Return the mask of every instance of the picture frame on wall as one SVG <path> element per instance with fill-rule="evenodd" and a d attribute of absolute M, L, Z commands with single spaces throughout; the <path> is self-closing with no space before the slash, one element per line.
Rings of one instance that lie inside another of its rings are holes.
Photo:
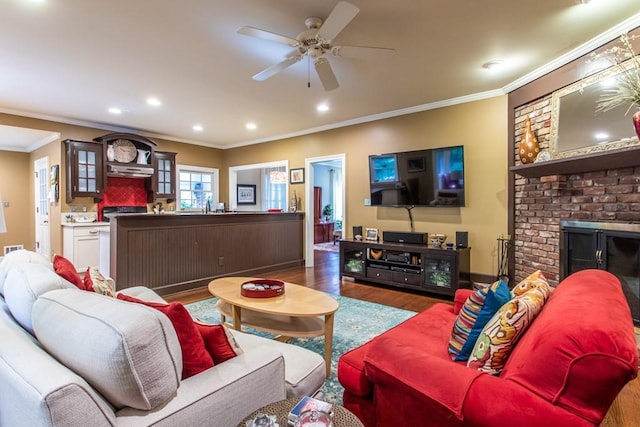
<path fill-rule="evenodd" d="M 290 172 L 290 183 L 293 184 L 304 183 L 304 168 L 297 168 L 295 169 L 291 169 Z"/>
<path fill-rule="evenodd" d="M 237 184 L 237 205 L 256 205 L 256 185 L 242 184 Z"/>
<path fill-rule="evenodd" d="M 51 200 L 56 203 L 59 201 L 59 165 L 52 165 L 50 172 L 50 182 L 51 196 Z"/>

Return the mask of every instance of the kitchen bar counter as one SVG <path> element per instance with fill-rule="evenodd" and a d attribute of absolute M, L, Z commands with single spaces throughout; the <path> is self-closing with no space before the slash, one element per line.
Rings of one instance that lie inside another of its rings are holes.
<path fill-rule="evenodd" d="M 232 275 L 268 277 L 268 272 L 291 267 L 304 265 L 303 236 L 304 213 L 255 213 L 239 212 L 235 213 L 143 214 L 117 214 L 111 217 L 109 239 L 109 274 L 115 281 L 118 290 L 138 285 L 149 286 L 161 295 L 204 287 L 215 278 Z"/>

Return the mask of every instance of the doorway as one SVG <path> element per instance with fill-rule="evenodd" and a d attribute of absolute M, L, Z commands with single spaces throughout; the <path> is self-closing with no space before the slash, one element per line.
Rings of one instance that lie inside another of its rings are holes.
<path fill-rule="evenodd" d="M 333 237 L 333 231 L 346 229 L 345 192 L 345 153 L 320 157 L 305 159 L 305 174 L 308 178 L 305 183 L 305 226 L 305 267 L 314 267 L 314 249 L 316 238 L 316 229 L 321 234 L 327 232 L 329 226 L 334 226 L 329 238 L 325 237 L 319 240 L 329 240 L 332 245 Z"/>
<path fill-rule="evenodd" d="M 49 210 L 50 177 L 49 172 L 49 158 L 45 157 L 34 161 L 35 181 L 35 251 L 47 259 L 51 258 L 51 254 Z"/>

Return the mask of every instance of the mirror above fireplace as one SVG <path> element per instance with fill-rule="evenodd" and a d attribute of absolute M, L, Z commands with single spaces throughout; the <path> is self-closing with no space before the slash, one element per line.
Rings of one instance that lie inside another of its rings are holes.
<path fill-rule="evenodd" d="M 633 126 L 631 116 L 635 110 L 631 110 L 627 115 L 627 106 L 621 106 L 605 112 L 596 112 L 597 102 L 606 87 L 615 84 L 615 79 L 619 72 L 619 68 L 613 67 L 591 75 L 575 83 L 558 90 L 552 94 L 552 104 L 550 146 L 550 152 L 553 159 L 559 159 L 640 145 Z M 633 65 L 628 61 L 622 65 L 629 68 Z"/>

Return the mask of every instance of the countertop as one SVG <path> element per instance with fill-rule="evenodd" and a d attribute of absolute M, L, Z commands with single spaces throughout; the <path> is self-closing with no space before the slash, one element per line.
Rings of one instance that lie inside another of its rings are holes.
<path fill-rule="evenodd" d="M 110 226 L 109 222 L 99 222 L 95 221 L 97 222 L 63 222 L 61 225 L 64 227 L 91 227 Z"/>

